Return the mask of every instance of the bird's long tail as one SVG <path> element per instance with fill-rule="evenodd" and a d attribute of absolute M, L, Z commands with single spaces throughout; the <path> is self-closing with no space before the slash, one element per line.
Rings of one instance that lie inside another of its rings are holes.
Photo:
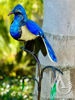
<path fill-rule="evenodd" d="M 53 50 L 51 46 L 45 36 L 43 39 L 43 40 L 46 47 L 47 51 L 49 57 L 52 61 L 57 62 L 57 59 Z"/>

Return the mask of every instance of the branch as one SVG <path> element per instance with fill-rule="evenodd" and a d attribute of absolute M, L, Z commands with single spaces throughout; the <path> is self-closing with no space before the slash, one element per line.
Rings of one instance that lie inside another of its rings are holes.
<path fill-rule="evenodd" d="M 40 62 L 38 58 L 35 54 L 35 53 L 28 50 L 23 47 L 20 47 L 21 49 L 29 53 L 33 56 L 34 56 L 34 57 L 38 64 L 40 64 Z"/>
<path fill-rule="evenodd" d="M 37 79 L 33 77 L 24 77 L 23 79 L 23 83 L 25 79 L 31 79 L 37 82 L 37 85 L 39 83 Z"/>
<path fill-rule="evenodd" d="M 56 77 L 56 75 L 55 70 L 62 74 L 63 76 L 63 72 L 59 69 L 55 67 L 51 66 L 47 66 L 43 68 L 41 72 L 41 80 L 43 77 L 43 73 L 47 68 L 51 68 L 54 73 L 54 77 Z"/>
<path fill-rule="evenodd" d="M 41 82 L 43 77 L 43 73 L 47 68 L 51 68 L 54 73 L 54 77 L 56 78 L 56 72 L 54 71 L 57 71 L 63 75 L 63 72 L 59 69 L 55 67 L 51 66 L 48 66 L 44 67 L 41 71 L 41 65 L 39 60 L 35 53 L 28 50 L 23 47 L 20 47 L 21 49 L 29 53 L 34 57 L 38 64 L 38 71 L 39 75 L 38 73 L 39 77 L 39 80 L 35 79 L 37 78 L 31 77 L 24 77 L 23 80 L 23 84 L 22 89 L 24 89 L 24 79 L 32 79 L 37 82 L 38 86 L 38 100 L 40 100 L 41 90 Z"/>

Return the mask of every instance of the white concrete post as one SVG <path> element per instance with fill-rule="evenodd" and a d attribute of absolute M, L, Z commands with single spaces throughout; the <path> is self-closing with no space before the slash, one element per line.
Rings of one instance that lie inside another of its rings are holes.
<path fill-rule="evenodd" d="M 43 0 L 44 4 L 44 16 L 43 25 L 43 29 L 46 34 L 48 40 L 52 46 L 55 52 L 58 59 L 58 61 L 57 63 L 51 62 L 47 56 L 45 58 L 41 53 L 40 51 L 39 54 L 39 59 L 42 65 L 42 67 L 43 67 L 47 65 L 53 65 L 62 69 L 64 73 L 64 75 L 62 76 L 58 74 L 60 73 L 57 73 L 58 78 L 57 87 L 57 91 L 56 96 L 57 100 L 58 100 L 58 98 L 62 100 L 65 100 L 71 98 L 71 99 L 74 98 L 74 94 L 73 94 L 70 74 L 70 68 L 75 68 L 75 0 Z M 46 70 L 46 72 L 44 72 L 44 77 L 42 81 L 42 87 L 41 96 L 41 100 L 50 100 L 50 96 L 51 82 L 53 75 L 52 77 L 52 72 L 50 70 Z M 35 83 L 35 88 L 34 92 L 35 96 L 34 95 L 34 100 L 37 100 L 37 87 Z M 36 77 L 37 75 L 37 66 L 36 68 Z"/>

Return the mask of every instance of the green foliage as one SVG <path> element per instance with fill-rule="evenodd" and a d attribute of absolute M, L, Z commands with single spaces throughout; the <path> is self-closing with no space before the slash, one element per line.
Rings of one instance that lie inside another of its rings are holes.
<path fill-rule="evenodd" d="M 55 100 L 56 92 L 56 81 L 51 89 L 50 96 L 50 100 Z"/>
<path fill-rule="evenodd" d="M 27 75 L 25 76 L 30 75 L 31 75 L 31 76 L 35 74 L 35 65 L 36 63 L 33 57 L 29 54 L 20 50 L 19 48 L 24 45 L 23 43 L 15 40 L 10 36 L 9 31 L 10 25 L 14 17 L 14 15 L 13 15 L 9 17 L 8 18 L 8 13 L 11 12 L 12 9 L 18 4 L 19 4 L 23 5 L 26 10 L 26 12 L 28 16 L 28 18 L 32 19 L 33 20 L 38 22 L 40 19 L 38 18 L 42 18 L 43 14 L 43 1 L 41 0 L 0 0 L 0 79 L 4 79 L 1 81 L 0 82 L 0 98 L 2 98 L 2 100 L 24 100 L 22 99 L 28 100 L 32 100 L 32 96 L 29 96 L 29 92 L 31 92 L 32 88 L 32 86 L 31 82 L 30 82 L 25 83 L 26 87 L 28 86 L 29 87 L 29 91 L 28 88 L 27 90 L 23 92 L 22 96 L 18 94 L 21 94 L 21 86 L 22 86 L 20 82 L 18 80 L 14 79 L 13 80 L 13 84 L 10 79 L 6 78 L 3 78 L 3 75 L 12 76 L 16 77 L 21 76 L 21 77 Z M 6 85 L 7 87 L 10 83 L 11 84 L 9 89 L 7 89 Z M 15 92 L 15 94 L 13 97 L 13 92 Z M 1 84 L 5 84 L 4 86 Z M 22 97 L 27 96 L 24 98 Z M 16 82 L 15 84 L 15 80 Z M 29 86 L 28 84 L 29 83 Z M 17 84 L 19 85 L 16 85 Z M 8 92 L 5 92 L 6 91 Z"/>
<path fill-rule="evenodd" d="M 18 4 L 19 4 L 23 5 L 26 10 L 26 12 L 28 16 L 28 18 L 31 18 L 33 20 L 37 20 L 36 16 L 34 15 L 41 16 L 42 16 L 43 10 L 43 5 L 42 0 L 0 0 L 0 69 L 2 73 L 3 71 L 10 74 L 9 70 L 10 68 L 9 68 L 11 65 L 11 70 L 13 70 L 10 72 L 14 71 L 19 68 L 21 69 L 23 65 L 26 66 L 33 61 L 33 62 L 34 64 L 31 64 L 31 66 L 34 66 L 35 65 L 35 60 L 34 62 L 33 59 L 34 58 L 30 56 L 32 55 L 27 55 L 27 54 L 22 52 L 19 48 L 19 47 L 24 45 L 23 44 L 22 42 L 19 42 L 15 40 L 10 36 L 9 31 L 10 25 L 14 17 L 14 16 L 7 17 L 9 16 L 7 16 L 8 14 L 14 7 L 15 6 Z M 1 69 L 4 68 L 3 70 Z"/>
<path fill-rule="evenodd" d="M 0 84 L 0 100 L 34 100 L 32 98 L 31 91 L 32 93 L 34 83 L 30 82 L 27 78 L 25 81 L 25 85 L 24 83 L 25 86 L 23 92 L 22 89 L 22 78 L 21 80 L 19 76 L 18 78 L 12 77 L 5 77 L 5 79 L 4 80 L 0 80 L 1 81 Z"/>

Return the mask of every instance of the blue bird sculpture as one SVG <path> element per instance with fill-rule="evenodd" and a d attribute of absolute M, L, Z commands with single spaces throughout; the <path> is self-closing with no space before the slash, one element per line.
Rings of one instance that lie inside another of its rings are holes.
<path fill-rule="evenodd" d="M 15 16 L 14 15 L 14 20 L 11 25 L 10 28 L 10 33 L 13 38 L 20 41 L 28 41 L 36 39 L 38 36 L 41 37 L 45 45 L 47 53 L 49 57 L 49 59 L 50 57 L 52 61 L 57 62 L 57 59 L 53 50 L 46 37 L 43 31 L 37 23 L 27 18 L 27 17 L 24 7 L 23 9 L 23 5 L 22 7 L 20 4 L 15 7 L 14 8 L 8 15 L 14 14 Z"/>

